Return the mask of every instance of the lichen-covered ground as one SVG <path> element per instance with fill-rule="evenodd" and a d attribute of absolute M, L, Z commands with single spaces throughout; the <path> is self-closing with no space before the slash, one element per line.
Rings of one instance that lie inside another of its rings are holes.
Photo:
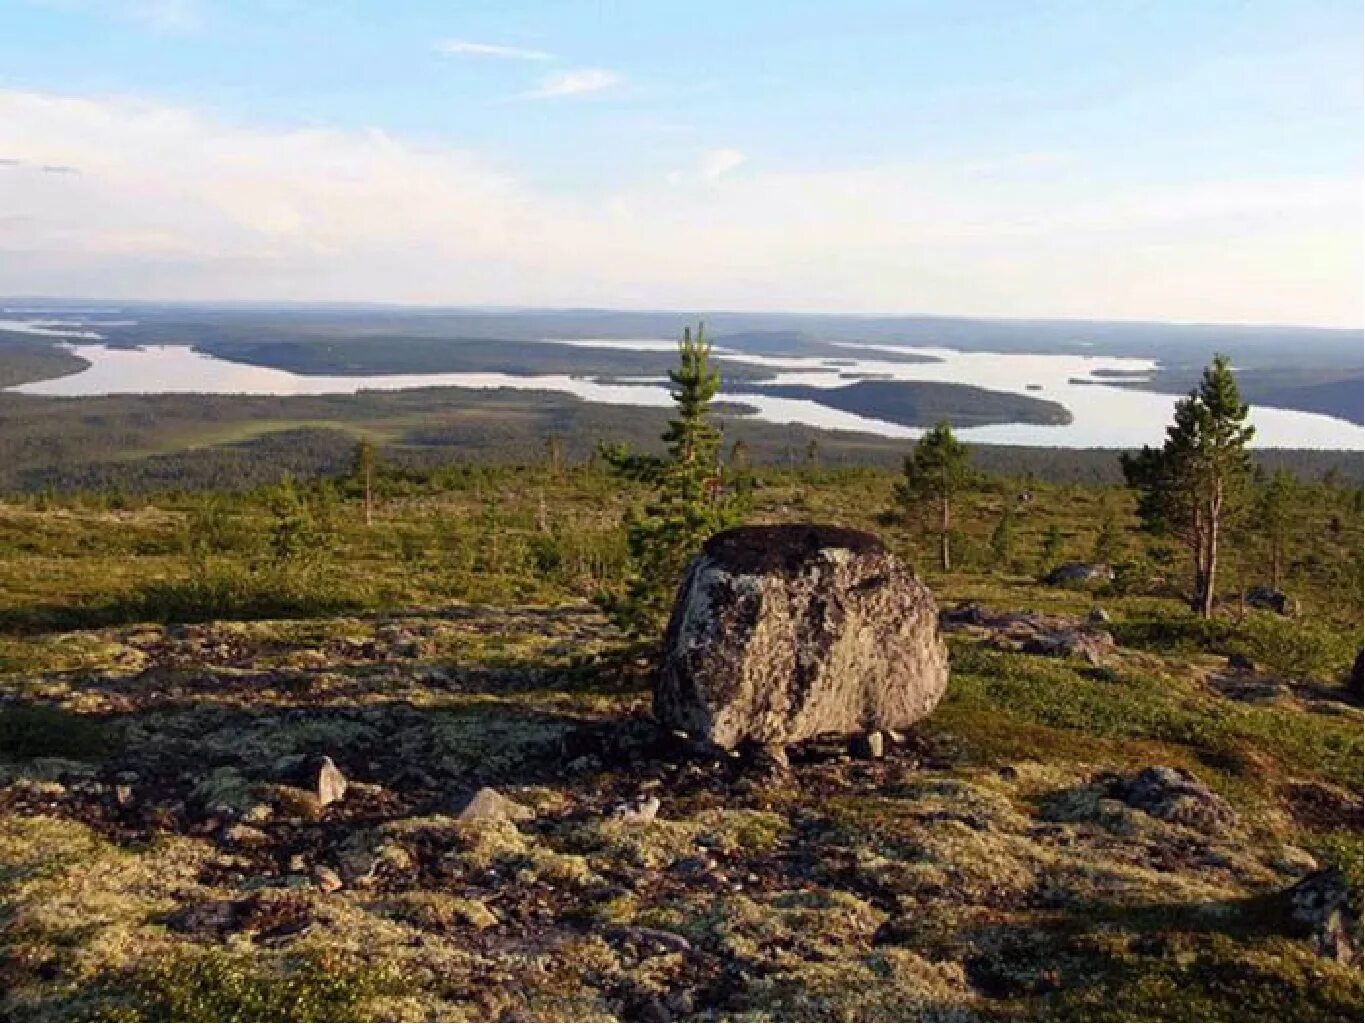
<path fill-rule="evenodd" d="M 1322 866 L 1359 881 L 1361 714 L 1329 693 L 1273 680 L 1232 692 L 1222 661 L 1119 647 L 1103 665 L 1020 653 L 985 629 L 954 633 L 951 694 L 934 716 L 875 761 L 853 757 L 836 741 L 794 750 L 788 773 L 741 757 L 703 757 L 649 725 L 646 669 L 618 653 L 617 638 L 592 610 L 577 607 L 495 609 L 457 606 L 392 617 L 121 628 L 6 640 L 0 718 L 0 1015 L 7 1019 L 1268 1019 L 1360 1019 L 1360 973 L 1292 915 L 1284 890 Z M 1184 769 L 1211 790 L 1222 817 L 1146 811 L 1123 799 L 1125 780 L 1152 764 Z M 330 755 L 351 783 L 343 799 L 326 807 L 290 773 L 302 756 Z M 531 820 L 458 822 L 455 814 L 484 785 L 536 811 Z M 613 815 L 620 803 L 653 794 L 662 802 L 655 822 L 634 824 Z"/>

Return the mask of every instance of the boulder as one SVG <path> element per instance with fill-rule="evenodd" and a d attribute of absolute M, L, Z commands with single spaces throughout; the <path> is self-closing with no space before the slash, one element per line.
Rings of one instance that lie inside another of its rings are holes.
<path fill-rule="evenodd" d="M 1246 594 L 1246 603 L 1253 607 L 1274 612 L 1281 615 L 1290 616 L 1297 614 L 1298 608 L 1297 601 L 1282 591 L 1266 586 L 1257 586 L 1248 590 Z"/>
<path fill-rule="evenodd" d="M 1113 582 L 1114 572 L 1111 566 L 1101 563 L 1067 562 L 1054 568 L 1044 577 L 1047 585 L 1058 586 L 1098 584 Z"/>
<path fill-rule="evenodd" d="M 1108 632 L 1097 630 L 1062 630 L 1052 631 L 1040 630 L 1023 641 L 1022 650 L 1026 653 L 1049 657 L 1070 658 L 1079 658 L 1095 666 L 1100 666 L 1113 654 L 1115 646 L 1113 638 Z"/>
<path fill-rule="evenodd" d="M 458 814 L 458 820 L 465 822 L 498 820 L 513 821 L 523 821 L 533 819 L 536 814 L 533 810 L 506 797 L 491 788 L 486 787 L 477 791 Z"/>
<path fill-rule="evenodd" d="M 1313 945 L 1322 956 L 1359 968 L 1362 961 L 1360 904 L 1358 894 L 1344 875 L 1338 869 L 1328 869 L 1308 875 L 1287 891 L 1290 914 L 1293 920 L 1307 932 Z"/>
<path fill-rule="evenodd" d="M 1126 804 L 1159 819 L 1211 834 L 1220 834 L 1237 821 L 1237 815 L 1230 805 L 1186 770 L 1162 766 L 1151 766 L 1129 778 L 1118 780 L 1111 794 Z"/>
<path fill-rule="evenodd" d="M 907 727 L 932 712 L 947 687 L 947 652 L 939 634 L 936 602 L 926 587 L 871 534 L 830 526 L 784 525 L 740 528 L 714 535 L 688 567 L 668 627 L 654 695 L 655 716 L 664 725 L 729 750 L 747 742 L 773 747 L 827 733 L 847 735 Z"/>

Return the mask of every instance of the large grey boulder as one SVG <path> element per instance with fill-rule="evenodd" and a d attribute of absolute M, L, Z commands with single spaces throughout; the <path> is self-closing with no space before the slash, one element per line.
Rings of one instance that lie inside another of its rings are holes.
<path fill-rule="evenodd" d="M 927 715 L 944 695 L 948 677 L 946 650 L 938 631 L 937 607 L 930 592 L 873 535 L 832 526 L 788 525 L 738 528 L 714 535 L 688 567 L 666 633 L 663 661 L 654 694 L 655 716 L 664 724 L 729 750 L 747 741 L 771 747 L 827 733 L 848 734 L 907 727 Z"/>

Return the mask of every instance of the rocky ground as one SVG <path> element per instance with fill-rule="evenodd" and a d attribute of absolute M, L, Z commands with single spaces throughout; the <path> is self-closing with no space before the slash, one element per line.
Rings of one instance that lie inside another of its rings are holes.
<path fill-rule="evenodd" d="M 792 749 L 789 767 L 758 756 L 710 754 L 650 724 L 647 670 L 621 653 L 617 636 L 588 608 L 446 608 L 390 617 L 115 629 L 33 637 L 5 647 L 0 728 L 0 1015 L 7 1019 L 1081 1019 L 1360 1019 L 1359 932 L 1360 713 L 1331 693 L 1208 658 L 1180 658 L 1122 646 L 1098 619 L 1012 615 L 979 608 L 950 615 L 953 678 L 945 704 L 915 731 L 883 737 L 881 757 L 826 739 Z"/>

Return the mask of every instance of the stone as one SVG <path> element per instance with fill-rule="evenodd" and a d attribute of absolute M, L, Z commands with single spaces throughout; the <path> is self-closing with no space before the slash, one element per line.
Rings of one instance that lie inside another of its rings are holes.
<path fill-rule="evenodd" d="M 875 730 L 856 738 L 853 745 L 854 752 L 857 756 L 874 760 L 884 758 L 885 748 L 885 739 L 882 732 Z"/>
<path fill-rule="evenodd" d="M 229 844 L 241 846 L 252 846 L 266 844 L 270 838 L 265 832 L 252 826 L 239 823 L 227 827 L 223 830 L 222 837 Z"/>
<path fill-rule="evenodd" d="M 1221 834 L 1237 821 L 1237 815 L 1230 805 L 1186 770 L 1162 766 L 1152 766 L 1116 783 L 1111 794 L 1130 806 L 1159 819 L 1211 834 Z"/>
<path fill-rule="evenodd" d="M 466 822 L 477 821 L 503 820 L 516 822 L 530 820 L 536 816 L 534 810 L 505 797 L 492 788 L 485 787 L 477 791 L 458 814 L 458 820 Z"/>
<path fill-rule="evenodd" d="M 930 713 L 942 697 L 948 682 L 947 653 L 938 629 L 938 611 L 932 595 L 874 535 L 832 526 L 787 525 L 737 528 L 713 536 L 689 565 L 670 620 L 653 698 L 657 721 L 729 751 L 746 742 L 767 746 L 797 742 L 825 733 L 843 735 L 910 726 Z"/>
<path fill-rule="evenodd" d="M 1115 644 L 1112 636 L 1107 632 L 1095 630 L 1090 631 L 1072 630 L 1040 631 L 1023 640 L 1022 650 L 1026 653 L 1051 657 L 1073 657 L 1082 659 L 1095 666 L 1102 665 L 1114 651 Z"/>
<path fill-rule="evenodd" d="M 323 756 L 317 764 L 315 786 L 320 806 L 325 807 L 344 798 L 347 788 L 347 781 L 330 757 Z"/>
<path fill-rule="evenodd" d="M 656 796 L 650 796 L 641 798 L 616 808 L 612 816 L 616 820 L 633 824 L 646 824 L 655 820 L 661 805 L 660 799 Z"/>
<path fill-rule="evenodd" d="M 1266 586 L 1257 586 L 1248 590 L 1246 594 L 1246 603 L 1253 607 L 1274 612 L 1281 615 L 1290 616 L 1297 614 L 1298 608 L 1297 601 L 1282 591 Z"/>
<path fill-rule="evenodd" d="M 1306 930 L 1314 946 L 1322 956 L 1359 969 L 1362 961 L 1361 934 L 1361 919 L 1358 896 L 1345 876 L 1336 868 L 1309 874 L 1287 892 L 1290 915 L 1295 922 Z"/>
<path fill-rule="evenodd" d="M 1114 572 L 1111 566 L 1101 563 L 1067 562 L 1054 568 L 1045 576 L 1045 583 L 1054 586 L 1100 584 L 1112 582 L 1114 578 Z"/>
<path fill-rule="evenodd" d="M 324 865 L 316 865 L 311 872 L 314 882 L 321 891 L 325 893 L 335 892 L 343 888 L 343 882 L 339 874 L 331 868 Z"/>
<path fill-rule="evenodd" d="M 1091 608 L 1087 616 L 1087 621 L 1093 625 L 1109 624 L 1112 620 L 1112 616 L 1102 607 L 1097 605 Z"/>

